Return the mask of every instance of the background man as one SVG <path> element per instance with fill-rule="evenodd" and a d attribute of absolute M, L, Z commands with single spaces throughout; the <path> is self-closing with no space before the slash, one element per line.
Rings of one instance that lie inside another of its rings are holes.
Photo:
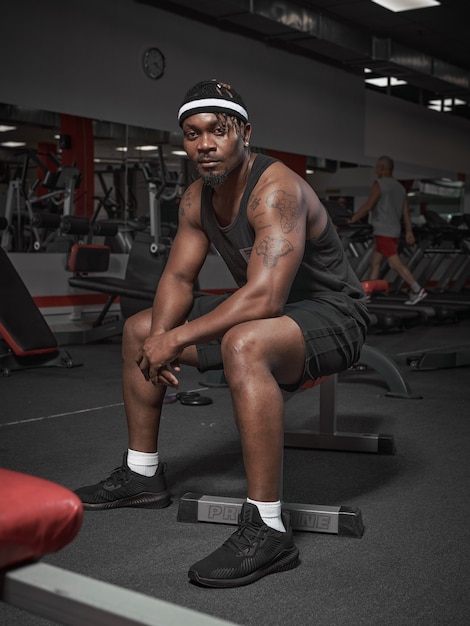
<path fill-rule="evenodd" d="M 372 185 L 368 198 L 350 220 L 351 224 L 357 222 L 371 212 L 371 220 L 375 241 L 375 249 L 371 258 L 371 265 L 370 280 L 375 280 L 379 278 L 383 259 L 386 258 L 389 267 L 397 272 L 400 276 L 410 287 L 411 292 L 405 304 L 410 305 L 415 305 L 427 296 L 427 292 L 422 288 L 406 265 L 402 261 L 396 249 L 401 232 L 403 219 L 405 227 L 405 239 L 407 244 L 411 246 L 415 243 L 405 188 L 393 176 L 394 162 L 389 156 L 380 156 L 376 164 L 376 174 L 377 178 Z"/>

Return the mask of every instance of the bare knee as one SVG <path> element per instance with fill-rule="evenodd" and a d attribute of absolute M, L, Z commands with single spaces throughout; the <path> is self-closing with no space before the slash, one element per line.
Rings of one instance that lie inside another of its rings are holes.
<path fill-rule="evenodd" d="M 144 341 L 148 336 L 150 332 L 151 322 L 151 309 L 147 309 L 133 315 L 126 320 L 123 329 L 122 344 L 123 356 L 127 349 L 134 350 L 141 347 Z"/>
<path fill-rule="evenodd" d="M 241 324 L 229 330 L 224 336 L 221 345 L 222 358 L 225 372 L 228 382 L 235 382 L 237 375 L 243 377 L 246 373 L 248 369 L 259 366 L 263 352 L 259 336 L 245 324 Z"/>
<path fill-rule="evenodd" d="M 405 266 L 398 255 L 393 255 L 389 257 L 388 256 L 387 261 L 389 266 L 396 271 L 397 271 L 403 267 Z"/>

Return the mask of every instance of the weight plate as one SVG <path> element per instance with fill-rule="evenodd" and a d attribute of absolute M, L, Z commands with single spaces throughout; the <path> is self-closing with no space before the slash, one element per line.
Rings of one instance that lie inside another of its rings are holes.
<path fill-rule="evenodd" d="M 180 400 L 181 404 L 185 405 L 194 406 L 208 405 L 213 403 L 211 398 L 204 396 L 197 395 L 197 396 L 186 395 L 181 397 Z"/>

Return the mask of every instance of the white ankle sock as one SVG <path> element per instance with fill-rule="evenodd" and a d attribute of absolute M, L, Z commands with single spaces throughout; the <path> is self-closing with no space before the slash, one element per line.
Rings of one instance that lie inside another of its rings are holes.
<path fill-rule="evenodd" d="M 141 452 L 130 449 L 128 449 L 127 462 L 129 468 L 136 473 L 149 477 L 153 476 L 157 469 L 159 460 L 158 456 L 158 452 L 150 453 Z"/>
<path fill-rule="evenodd" d="M 416 294 L 420 292 L 421 288 L 420 284 L 417 282 L 416 282 L 411 285 L 411 289 L 414 294 Z"/>
<path fill-rule="evenodd" d="M 276 502 L 265 502 L 255 501 L 247 498 L 247 502 L 256 505 L 261 517 L 267 526 L 282 532 L 286 532 L 281 515 L 281 503 L 279 500 Z"/>

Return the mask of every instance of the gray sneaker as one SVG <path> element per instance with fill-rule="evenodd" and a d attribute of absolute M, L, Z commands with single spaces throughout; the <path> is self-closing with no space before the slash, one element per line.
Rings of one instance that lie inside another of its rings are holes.
<path fill-rule="evenodd" d="M 287 532 L 279 532 L 267 526 L 263 521 L 256 506 L 249 503 L 244 503 L 239 518 L 239 527 L 223 545 L 204 559 L 194 564 L 190 569 L 188 573 L 190 580 L 202 586 L 223 588 L 236 587 L 252 583 L 266 575 L 295 568 L 299 563 L 299 552 L 293 541 L 293 536 L 290 524 L 290 517 L 287 513 L 283 513 L 283 522 Z"/>
<path fill-rule="evenodd" d="M 85 510 L 101 510 L 125 507 L 150 508 L 164 508 L 170 504 L 170 494 L 167 488 L 164 472 L 164 464 L 159 463 L 155 476 L 146 477 L 132 471 L 127 464 L 127 451 L 123 457 L 122 465 L 114 470 L 106 479 L 96 484 L 79 488 L 75 492 L 81 500 Z"/>
<path fill-rule="evenodd" d="M 409 296 L 408 300 L 405 301 L 405 305 L 415 305 L 426 297 L 428 294 L 422 287 L 418 293 L 411 293 Z"/>

